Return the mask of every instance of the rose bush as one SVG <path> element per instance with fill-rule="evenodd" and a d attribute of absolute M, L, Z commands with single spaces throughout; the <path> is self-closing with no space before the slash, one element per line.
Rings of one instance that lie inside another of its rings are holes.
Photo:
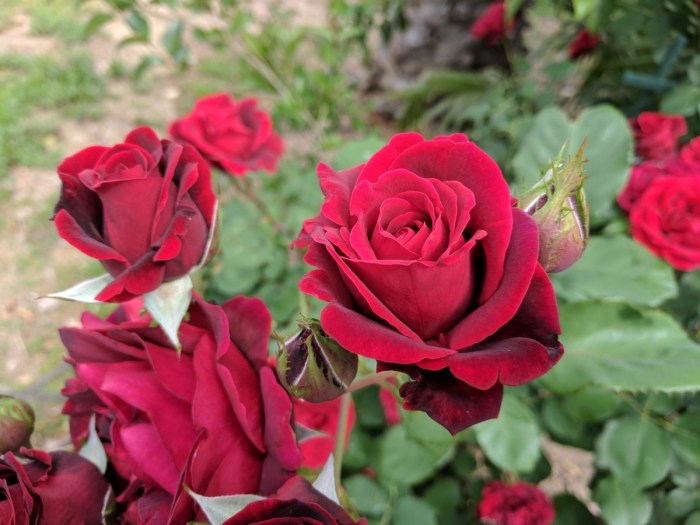
<path fill-rule="evenodd" d="M 631 211 L 630 216 L 631 235 L 653 253 L 667 261 L 670 265 L 679 270 L 690 271 L 700 268 L 700 168 L 694 176 L 668 176 L 656 178 L 645 191 Z"/>
<path fill-rule="evenodd" d="M 535 486 L 524 482 L 505 484 L 498 481 L 494 481 L 484 487 L 481 500 L 478 506 L 478 515 L 484 525 L 549 525 L 553 522 L 555 515 L 553 505 L 546 495 Z"/>
<path fill-rule="evenodd" d="M 283 142 L 274 131 L 270 116 L 257 108 L 257 101 L 253 98 L 246 98 L 237 103 L 227 94 L 215 94 L 198 100 L 191 113 L 171 124 L 168 132 L 177 140 L 194 146 L 215 167 L 234 176 L 245 175 L 248 171 L 262 169 L 272 173 L 276 171 L 279 158 L 283 152 Z"/>
<path fill-rule="evenodd" d="M 400 386 L 406 409 L 423 410 L 453 433 L 498 414 L 504 385 L 519 385 L 543 375 L 561 356 L 557 307 L 551 283 L 538 261 L 538 228 L 532 218 L 514 207 L 507 183 L 493 160 L 462 134 L 428 140 L 413 132 L 397 135 L 364 165 L 337 172 L 321 164 L 318 174 L 325 200 L 319 216 L 306 221 L 295 244 L 309 249 L 304 259 L 318 269 L 307 274 L 300 283 L 301 290 L 331 303 L 321 313 L 322 328 L 346 350 L 378 360 L 378 369 L 406 371 L 414 380 Z"/>
<path fill-rule="evenodd" d="M 157 515 L 161 523 L 183 523 L 196 517 L 194 503 L 182 489 L 183 483 L 199 494 L 209 496 L 232 494 L 269 494 L 278 489 L 302 463 L 292 426 L 292 402 L 276 378 L 274 369 L 267 361 L 267 346 L 272 318 L 261 300 L 237 297 L 218 307 L 196 297 L 189 310 L 189 319 L 180 326 L 181 355 L 172 347 L 160 329 L 152 325 L 150 317 L 138 315 L 138 305 L 124 304 L 105 321 L 87 313 L 82 316 L 83 328 L 64 328 L 59 331 L 76 374 L 63 391 L 68 398 L 63 411 L 70 416 L 71 434 L 76 447 L 87 434 L 90 417 L 95 413 L 97 429 L 117 476 L 118 501 L 126 504 L 133 523 L 146 523 Z"/>
<path fill-rule="evenodd" d="M 631 126 L 635 141 L 635 149 L 637 156 L 647 160 L 665 160 L 677 157 L 678 153 L 678 139 L 687 132 L 687 125 L 684 118 L 678 115 L 669 115 L 653 112 L 644 112 L 629 121 Z"/>
<path fill-rule="evenodd" d="M 361 519 L 357 522 L 339 505 L 314 489 L 309 482 L 300 476 L 295 476 L 283 485 L 276 494 L 269 498 L 251 503 L 233 517 L 224 522 L 224 525 L 275 525 L 279 524 L 294 525 L 365 525 L 367 520 Z"/>
<path fill-rule="evenodd" d="M 123 143 L 112 147 L 91 146 L 64 160 L 57 169 L 63 185 L 55 211 L 54 222 L 60 236 L 86 254 L 99 260 L 114 278 L 95 298 L 101 301 L 121 302 L 153 291 L 162 283 L 186 275 L 206 259 L 215 222 L 216 198 L 212 190 L 210 170 L 195 148 L 159 139 L 151 129 L 142 126 L 129 133 Z"/>
<path fill-rule="evenodd" d="M 19 457 L 10 452 L 0 457 L 0 522 L 4 525 L 89 525 L 103 523 L 103 512 L 111 494 L 111 490 L 106 480 L 96 466 L 86 459 L 77 454 L 62 451 L 49 453 L 39 450 L 23 448 Z"/>

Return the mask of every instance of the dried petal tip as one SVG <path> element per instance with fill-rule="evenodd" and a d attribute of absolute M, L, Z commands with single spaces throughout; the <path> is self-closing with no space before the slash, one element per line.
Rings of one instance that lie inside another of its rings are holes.
<path fill-rule="evenodd" d="M 587 245 L 589 236 L 589 214 L 583 187 L 584 179 L 584 160 L 585 140 L 574 157 L 567 158 L 566 164 L 562 162 L 562 151 L 540 181 L 521 197 L 518 207 L 530 215 L 538 224 L 540 235 L 539 262 L 548 274 L 565 270 L 581 257 Z"/>
<path fill-rule="evenodd" d="M 300 332 L 281 346 L 277 360 L 277 370 L 281 381 L 285 387 L 293 396 L 317 403 L 331 400 L 343 394 L 356 376 L 358 365 L 357 355 L 350 353 L 323 332 L 318 321 L 309 319 L 299 322 Z"/>
<path fill-rule="evenodd" d="M 7 396 L 0 396 L 0 455 L 10 451 L 17 451 L 20 447 L 29 445 L 29 439 L 33 431 L 35 418 L 34 413 L 30 405 L 24 401 L 19 399 Z"/>

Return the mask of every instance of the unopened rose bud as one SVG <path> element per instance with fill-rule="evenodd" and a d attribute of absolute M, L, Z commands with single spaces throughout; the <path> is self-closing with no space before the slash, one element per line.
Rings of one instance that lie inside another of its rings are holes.
<path fill-rule="evenodd" d="M 589 234 L 589 214 L 583 188 L 584 176 L 584 142 L 575 156 L 562 163 L 561 153 L 541 180 L 519 200 L 518 207 L 533 217 L 540 229 L 539 261 L 547 273 L 555 273 L 565 270 L 581 257 L 587 245 Z"/>
<path fill-rule="evenodd" d="M 306 320 L 298 324 L 301 330 L 296 336 L 286 342 L 280 349 L 277 360 L 277 368 L 280 379 L 289 392 L 296 397 L 317 403 L 331 400 L 343 394 L 356 376 L 358 365 L 358 356 L 347 351 L 325 334 L 316 320 Z"/>
<path fill-rule="evenodd" d="M 34 413 L 29 404 L 22 400 L 8 396 L 0 396 L 0 454 L 10 451 L 17 451 L 22 446 L 29 445 L 29 439 L 33 431 L 35 418 Z"/>

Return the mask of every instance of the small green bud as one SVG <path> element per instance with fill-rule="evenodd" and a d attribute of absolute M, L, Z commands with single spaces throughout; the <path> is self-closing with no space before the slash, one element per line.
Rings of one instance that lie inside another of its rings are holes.
<path fill-rule="evenodd" d="M 574 157 L 567 159 L 566 163 L 562 162 L 563 148 L 556 160 L 538 183 L 520 198 L 518 207 L 530 215 L 538 224 L 540 234 L 539 261 L 547 273 L 558 273 L 569 267 L 581 257 L 587 245 L 589 236 L 589 213 L 583 188 L 584 178 L 584 160 L 585 140 Z"/>
<path fill-rule="evenodd" d="M 29 445 L 29 439 L 34 429 L 35 416 L 31 406 L 23 400 L 7 396 L 0 396 L 0 454 L 10 451 L 16 452 L 20 447 Z"/>
<path fill-rule="evenodd" d="M 358 357 L 344 349 L 339 344 L 324 333 L 317 320 L 308 319 L 299 323 L 300 332 L 281 346 L 277 359 L 278 376 L 287 390 L 294 396 L 312 402 L 322 402 L 331 400 L 345 393 L 356 375 L 358 366 Z"/>

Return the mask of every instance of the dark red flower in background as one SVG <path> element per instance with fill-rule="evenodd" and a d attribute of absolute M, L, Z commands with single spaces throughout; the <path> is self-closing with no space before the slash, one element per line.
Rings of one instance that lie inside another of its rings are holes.
<path fill-rule="evenodd" d="M 214 94 L 198 100 L 191 113 L 171 124 L 169 132 L 175 139 L 193 145 L 215 167 L 232 175 L 241 176 L 252 170 L 276 171 L 279 158 L 283 152 L 283 142 L 273 129 L 273 124 L 269 115 L 257 108 L 257 101 L 253 98 L 246 98 L 236 103 L 228 94 Z"/>
<path fill-rule="evenodd" d="M 515 19 L 510 19 L 507 23 L 505 19 L 506 14 L 504 2 L 495 2 L 490 4 L 470 28 L 470 35 L 476 39 L 483 40 L 488 46 L 493 46 L 499 43 L 515 27 Z"/>
<path fill-rule="evenodd" d="M 49 453 L 39 450 L 23 448 L 19 457 L 10 452 L 0 457 L 0 523 L 7 525 L 89 525 L 103 523 L 103 511 L 111 493 L 108 482 L 95 465 L 78 454 L 62 451 Z"/>
<path fill-rule="evenodd" d="M 534 485 L 522 482 L 511 484 L 505 484 L 498 481 L 494 481 L 484 487 L 481 500 L 478 506 L 478 515 L 483 525 L 549 525 L 554 521 L 555 515 L 554 508 L 549 498 Z"/>
<path fill-rule="evenodd" d="M 660 177 L 673 176 L 682 176 L 691 175 L 700 176 L 700 164 L 696 165 L 687 162 L 676 160 L 670 160 L 668 161 L 646 161 L 633 166 L 628 180 L 625 186 L 617 198 L 618 203 L 622 209 L 629 213 L 654 180 Z"/>
<path fill-rule="evenodd" d="M 306 221 L 295 244 L 310 248 L 304 259 L 316 268 L 299 283 L 303 291 L 330 303 L 321 314 L 322 329 L 348 351 L 378 360 L 378 370 L 392 369 L 407 372 L 415 380 L 401 385 L 406 409 L 423 410 L 453 433 L 498 414 L 504 385 L 519 385 L 543 375 L 559 358 L 563 350 L 556 337 L 560 331 L 555 296 L 549 279 L 538 262 L 539 230 L 533 219 L 513 206 L 508 185 L 493 160 L 462 134 L 428 140 L 413 132 L 397 135 L 364 165 L 337 172 L 321 164 L 318 175 L 325 200 L 319 216 Z"/>
<path fill-rule="evenodd" d="M 668 160 L 678 157 L 678 139 L 687 132 L 687 125 L 683 116 L 651 112 L 643 112 L 635 118 L 630 120 L 630 123 L 634 137 L 636 154 L 640 157 L 647 160 Z"/>
<path fill-rule="evenodd" d="M 206 259 L 215 222 L 216 198 L 212 190 L 210 169 L 194 148 L 159 139 L 151 129 L 142 126 L 129 133 L 123 143 L 112 147 L 92 146 L 64 160 L 57 169 L 62 182 L 61 194 L 55 209 L 54 221 L 60 236 L 84 253 L 101 261 L 105 268 L 115 279 L 95 297 L 101 301 L 121 302 L 155 290 L 164 282 L 186 275 Z"/>
<path fill-rule="evenodd" d="M 76 447 L 87 434 L 90 416 L 97 415 L 97 429 L 117 476 L 118 500 L 128 506 L 128 514 L 135 523 L 146 523 L 156 515 L 170 517 L 170 523 L 180 524 L 197 517 L 194 503 L 182 489 L 183 483 L 197 493 L 208 496 L 238 494 L 270 494 L 279 488 L 301 464 L 301 456 L 292 427 L 292 400 L 277 380 L 274 369 L 268 362 L 267 346 L 271 324 L 269 312 L 260 300 L 237 297 L 218 307 L 196 297 L 178 334 L 183 348 L 179 356 L 160 329 L 153 326 L 149 316 L 140 316 L 132 304 L 123 305 L 105 321 L 89 313 L 83 314 L 83 328 L 64 328 L 59 331 L 77 375 L 69 381 L 63 392 L 68 398 L 63 411 L 70 416 L 72 438 Z"/>
<path fill-rule="evenodd" d="M 600 45 L 600 37 L 596 34 L 591 33 L 583 27 L 577 34 L 570 44 L 568 50 L 568 54 L 570 59 L 574 60 L 582 56 L 590 53 Z"/>

